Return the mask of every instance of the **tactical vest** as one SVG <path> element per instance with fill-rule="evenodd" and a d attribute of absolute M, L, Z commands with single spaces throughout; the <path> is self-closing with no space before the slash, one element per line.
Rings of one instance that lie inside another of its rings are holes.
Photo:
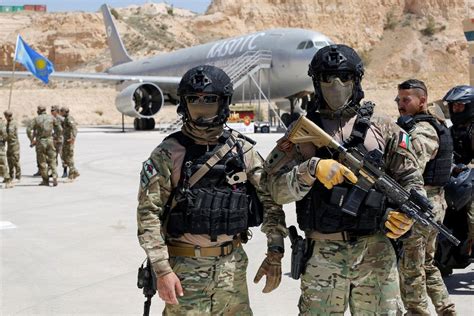
<path fill-rule="evenodd" d="M 205 164 L 227 141 L 230 137 L 234 137 L 229 131 L 225 131 L 223 136 L 219 137 L 219 144 L 208 150 L 208 146 L 195 144 L 194 141 L 180 132 L 168 136 L 176 139 L 182 146 L 186 148 L 186 152 L 181 170 L 181 176 L 177 186 L 173 192 L 177 205 L 168 212 L 166 229 L 168 234 L 174 237 L 178 237 L 185 233 L 198 234 L 205 234 L 211 236 L 211 241 L 215 241 L 219 234 L 236 235 L 247 230 L 249 226 L 257 226 L 261 224 L 263 209 L 256 195 L 254 187 L 247 181 L 239 179 L 246 170 L 241 143 L 237 141 L 233 142 L 237 152 L 230 150 L 202 177 L 190 188 L 188 182 L 191 176 Z"/>
<path fill-rule="evenodd" d="M 473 137 L 474 129 L 474 122 L 469 123 L 458 126 L 451 126 L 451 133 L 453 138 L 454 158 L 456 164 L 469 164 L 474 157 L 474 135 Z"/>
<path fill-rule="evenodd" d="M 346 183 L 339 184 L 330 190 L 326 188 L 320 182 L 316 180 L 308 194 L 301 200 L 296 203 L 297 221 L 301 230 L 308 231 L 315 230 L 322 233 L 333 233 L 345 231 L 349 231 L 356 235 L 360 236 L 372 234 L 378 231 L 384 215 L 386 207 L 386 197 L 381 193 L 372 189 L 368 193 L 358 210 L 356 216 L 344 213 L 342 207 L 353 185 Z M 347 148 L 358 147 L 361 151 L 366 151 L 363 145 L 370 124 L 370 120 L 373 110 L 363 106 L 358 112 L 358 116 L 354 125 L 351 135 L 344 145 Z M 333 153 L 329 148 L 324 147 L 317 150 L 315 156 L 324 159 L 333 159 L 337 160 L 337 154 Z M 322 119 L 315 117 L 316 124 L 323 128 L 321 120 Z"/>
<path fill-rule="evenodd" d="M 453 140 L 449 129 L 445 125 L 438 122 L 437 119 L 430 115 L 426 114 L 419 114 L 412 117 L 414 124 L 421 122 L 428 122 L 435 129 L 439 139 L 439 146 L 436 157 L 429 161 L 426 165 L 423 175 L 425 185 L 438 186 L 444 186 L 449 182 L 451 173 L 453 150 Z M 406 126 L 406 124 L 401 123 L 400 126 L 409 132 L 412 128 L 410 126 Z"/>

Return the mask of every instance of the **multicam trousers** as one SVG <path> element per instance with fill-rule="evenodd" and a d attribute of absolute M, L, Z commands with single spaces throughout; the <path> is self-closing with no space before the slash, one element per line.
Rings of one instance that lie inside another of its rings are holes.
<path fill-rule="evenodd" d="M 222 257 L 171 257 L 170 262 L 174 272 L 175 272 L 180 280 L 184 293 L 184 297 L 178 297 L 179 305 L 172 305 L 166 304 L 163 315 L 185 315 L 189 316 L 214 315 L 252 315 L 249 303 L 246 275 L 248 260 L 247 255 L 241 246 L 235 250 L 230 255 Z"/>
<path fill-rule="evenodd" d="M 14 179 L 15 174 L 17 179 L 21 177 L 20 156 L 20 149 L 18 144 L 11 146 L 9 144 L 7 151 L 7 157 L 9 169 L 9 172 L 10 178 Z"/>
<path fill-rule="evenodd" d="M 313 253 L 307 264 L 305 273 L 301 278 L 301 294 L 299 302 L 300 315 L 343 315 L 349 304 L 351 315 L 401 315 L 404 311 L 400 296 L 399 283 L 399 278 L 396 266 L 396 256 L 392 245 L 387 237 L 381 234 L 377 234 L 360 238 L 355 242 L 320 240 L 315 240 Z"/>

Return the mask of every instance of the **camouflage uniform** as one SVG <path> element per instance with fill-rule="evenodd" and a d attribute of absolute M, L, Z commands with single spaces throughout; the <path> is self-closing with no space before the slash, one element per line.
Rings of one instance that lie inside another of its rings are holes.
<path fill-rule="evenodd" d="M 58 155 L 61 159 L 63 168 L 66 167 L 66 166 L 62 157 L 62 152 L 63 144 L 64 138 L 63 140 L 63 135 L 55 135 L 54 142 L 56 151 L 56 155 L 57 165 L 59 164 Z M 64 119 L 62 116 L 58 115 L 54 117 L 56 118 L 55 119 L 59 121 L 60 124 L 63 129 L 63 134 L 64 132 Z"/>
<path fill-rule="evenodd" d="M 316 315 L 343 314 L 349 304 L 352 313 L 356 315 L 402 315 L 403 305 L 401 301 L 395 251 L 389 239 L 381 232 L 345 241 L 340 238 L 327 237 L 342 233 L 324 234 L 314 230 L 305 232 L 307 239 L 315 241 L 313 251 L 301 279 L 301 294 L 299 302 L 300 315 Z M 289 203 L 303 199 L 311 189 L 318 182 L 309 170 L 310 166 L 304 168 L 300 167 L 315 156 L 316 148 L 311 142 L 292 146 L 284 136 L 269 156 L 266 167 L 269 173 L 270 193 L 277 203 Z M 396 134 L 391 138 L 383 136 L 378 127 L 372 124 L 364 141 L 364 147 L 368 150 L 378 148 L 386 153 L 385 166 L 386 172 L 395 179 L 406 189 L 416 188 L 422 191 L 422 177 L 411 151 L 398 146 Z M 339 142 L 346 139 L 351 133 L 356 117 L 348 118 L 334 119 L 330 111 L 321 110 L 322 123 L 326 132 Z M 387 144 L 384 139 L 391 139 Z"/>
<path fill-rule="evenodd" d="M 435 307 L 438 314 L 443 315 L 455 315 L 454 304 L 450 301 L 448 292 L 442 278 L 440 271 L 434 264 L 434 259 L 436 244 L 437 232 L 434 228 L 425 226 L 420 223 L 415 223 L 410 236 L 403 241 L 404 251 L 400 263 L 400 275 L 402 299 L 410 314 L 417 315 L 430 315 L 428 308 L 428 297 L 430 297 L 432 302 Z M 416 154 L 418 161 L 420 170 L 424 171 L 426 165 L 430 160 L 434 158 L 439 147 L 439 139 L 436 130 L 427 122 L 418 122 L 415 129 L 410 133 L 411 137 L 411 142 Z M 436 221 L 442 222 L 445 214 L 445 210 L 447 206 L 444 197 L 444 191 L 442 187 L 426 186 L 427 195 L 434 207 L 432 211 L 435 215 Z"/>
<path fill-rule="evenodd" d="M 6 156 L 6 152 L 5 148 L 6 148 L 7 137 L 6 126 L 5 122 L 2 117 L 1 119 L 0 117 L 0 176 L 3 177 L 3 181 L 5 184 L 5 188 L 7 188 L 11 187 L 11 179 L 9 175 L 7 161 Z"/>
<path fill-rule="evenodd" d="M 73 179 L 79 176 L 79 173 L 75 167 L 74 162 L 74 143 L 77 136 L 77 124 L 73 117 L 68 114 L 66 114 L 63 119 L 62 123 L 64 130 L 64 138 L 62 152 L 62 156 L 64 167 L 69 167 L 69 174 L 68 178 Z"/>
<path fill-rule="evenodd" d="M 180 178 L 184 156 L 186 149 L 173 138 L 166 138 L 152 153 L 150 159 L 145 162 L 141 175 L 141 183 L 139 188 L 137 213 L 138 227 L 138 236 L 140 244 L 146 252 L 158 278 L 172 271 L 178 275 L 184 290 L 184 296 L 178 297 L 179 305 L 166 305 L 163 315 L 251 315 L 246 278 L 246 271 L 248 260 L 246 254 L 241 245 L 229 255 L 216 257 L 169 257 L 167 245 L 177 243 L 186 244 L 190 246 L 214 247 L 233 240 L 233 236 L 219 235 L 216 242 L 211 242 L 208 235 L 195 235 L 187 233 L 178 238 L 172 238 L 162 229 L 163 221 L 159 218 L 163 215 L 164 207 L 170 196 L 171 191 L 177 186 Z M 263 160 L 250 143 L 241 139 L 243 143 L 244 160 L 246 167 L 247 179 L 257 188 L 257 195 L 264 205 L 265 210 L 270 209 L 281 218 L 283 213 L 281 207 L 274 204 L 266 190 L 263 168 Z M 284 235 L 286 231 L 285 223 L 265 216 L 265 230 L 268 234 Z"/>
<path fill-rule="evenodd" d="M 52 116 L 47 114 L 43 111 L 38 110 L 38 116 L 32 120 L 27 128 L 27 135 L 31 142 L 36 142 L 36 148 L 37 162 L 39 166 L 41 176 L 43 180 L 42 184 L 48 184 L 49 182 L 48 169 L 52 171 L 53 183 L 57 183 L 56 156 L 53 140 L 53 134 L 57 135 L 61 135 L 62 129 L 58 121 Z"/>
<path fill-rule="evenodd" d="M 20 145 L 18 137 L 17 124 L 15 120 L 12 119 L 8 120 L 7 118 L 7 124 L 6 128 L 8 137 L 7 144 L 8 144 L 7 151 L 7 157 L 8 161 L 10 178 L 14 178 L 19 179 L 21 178 L 20 155 Z"/>

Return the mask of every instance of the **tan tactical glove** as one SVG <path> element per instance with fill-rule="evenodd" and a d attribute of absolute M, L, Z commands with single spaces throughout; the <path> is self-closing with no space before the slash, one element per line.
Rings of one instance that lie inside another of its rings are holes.
<path fill-rule="evenodd" d="M 392 239 L 396 239 L 400 237 L 410 230 L 414 223 L 414 220 L 410 218 L 404 214 L 400 212 L 394 211 L 393 210 L 388 213 L 387 219 L 384 224 L 388 231 L 386 234 L 386 236 Z"/>
<path fill-rule="evenodd" d="M 268 293 L 272 291 L 278 287 L 281 281 L 282 272 L 281 267 L 281 261 L 284 254 L 276 252 L 269 251 L 266 256 L 266 257 L 259 268 L 256 274 L 254 279 L 254 283 L 258 283 L 265 274 L 266 276 L 266 282 L 265 286 L 262 291 L 264 293 Z"/>
<path fill-rule="evenodd" d="M 357 183 L 357 178 L 352 171 L 338 162 L 332 159 L 321 159 L 317 164 L 314 176 L 328 189 L 330 189 L 334 186 L 343 183 L 346 178 L 353 183 Z"/>

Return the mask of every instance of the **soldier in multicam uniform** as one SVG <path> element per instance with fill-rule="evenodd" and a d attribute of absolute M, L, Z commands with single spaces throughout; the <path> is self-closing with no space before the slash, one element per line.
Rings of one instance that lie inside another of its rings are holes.
<path fill-rule="evenodd" d="M 0 116 L 0 177 L 3 177 L 3 181 L 5 184 L 4 188 L 12 188 L 13 186 L 8 170 L 8 167 L 6 153 L 7 135 L 6 126 L 6 122 Z"/>
<path fill-rule="evenodd" d="M 285 135 L 266 160 L 266 169 L 269 174 L 270 192 L 275 201 L 282 204 L 296 201 L 297 218 L 300 229 L 305 232 L 308 251 L 305 271 L 301 277 L 301 294 L 299 302 L 300 315 L 342 315 L 349 305 L 351 313 L 355 315 L 400 315 L 404 310 L 400 296 L 399 279 L 396 264 L 396 254 L 389 238 L 396 239 L 407 233 L 414 221 L 396 210 L 387 209 L 385 196 L 372 188 L 359 207 L 356 216 L 344 213 L 341 206 L 350 189 L 357 178 L 349 169 L 335 161 L 336 155 L 330 148 L 316 148 L 312 143 L 292 144 Z M 373 102 L 359 103 L 364 95 L 361 86 L 363 67 L 361 59 L 353 49 L 345 45 L 331 45 L 318 50 L 309 67 L 309 74 L 312 78 L 315 90 L 315 104 L 307 109 L 307 117 L 348 148 L 356 147 L 363 151 L 378 149 L 385 153 L 385 171 L 406 189 L 416 188 L 423 193 L 421 174 L 418 170 L 414 155 L 406 148 L 399 146 L 398 136 L 386 144 L 377 126 L 369 123 L 373 110 Z"/>
<path fill-rule="evenodd" d="M 229 106 L 233 91 L 231 80 L 220 68 L 205 65 L 193 68 L 184 74 L 178 88 L 180 99 L 178 111 L 183 117 L 183 126 L 181 131 L 168 136 L 152 153 L 150 157 L 143 165 L 138 198 L 139 204 L 137 209 L 139 242 L 147 254 L 157 278 L 158 295 L 167 303 L 163 315 L 251 315 L 246 278 L 248 259 L 242 245 L 249 226 L 257 226 L 260 222 L 256 205 L 262 202 L 264 211 L 271 209 L 275 217 L 264 215 L 265 229 L 268 240 L 268 253 L 257 274 L 255 281 L 266 275 L 265 292 L 269 292 L 278 286 L 281 280 L 281 260 L 283 256 L 283 237 L 287 235 L 282 208 L 274 203 L 266 190 L 262 158 L 253 147 L 253 141 L 238 133 L 223 127 L 229 115 Z"/>
<path fill-rule="evenodd" d="M 445 214 L 446 205 L 443 186 L 447 184 L 450 178 L 452 162 L 453 146 L 451 135 L 441 118 L 431 115 L 427 109 L 427 88 L 421 80 L 411 79 L 398 85 L 398 94 L 396 101 L 400 115 L 397 124 L 410 134 L 410 142 L 416 154 L 420 169 L 423 173 L 424 184 L 427 195 L 433 206 L 433 212 L 437 221 L 442 222 Z M 403 243 L 404 251 L 402 255 L 399 267 L 402 298 L 410 315 L 430 315 L 428 307 L 429 296 L 439 315 L 456 315 L 454 305 L 449 299 L 449 295 L 439 270 L 434 264 L 434 258 L 436 245 L 437 231 L 433 228 L 416 222 L 411 233 Z"/>
<path fill-rule="evenodd" d="M 6 126 L 7 138 L 7 157 L 9 169 L 9 174 L 12 181 L 15 177 L 19 181 L 21 178 L 20 155 L 20 145 L 18 137 L 17 124 L 13 118 L 13 114 L 10 110 L 6 110 L 4 113 L 7 122 Z"/>
<path fill-rule="evenodd" d="M 69 108 L 65 107 L 61 107 L 60 113 L 63 118 L 63 129 L 64 127 L 63 136 L 64 140 L 63 141 L 62 157 L 63 161 L 65 167 L 69 167 L 69 174 L 68 179 L 72 180 L 76 178 L 80 175 L 76 168 L 74 164 L 74 148 L 75 140 L 77 136 L 77 124 L 73 117 L 69 113 Z"/>
<path fill-rule="evenodd" d="M 67 167 L 66 167 L 63 159 L 62 158 L 63 138 L 62 136 L 64 135 L 57 135 L 54 139 L 54 144 L 56 151 L 56 161 L 59 166 L 59 162 L 58 155 L 61 159 L 63 168 L 63 173 L 62 178 L 66 178 L 67 176 Z M 52 106 L 51 107 L 51 114 L 54 118 L 60 122 L 61 126 L 63 129 L 63 134 L 64 132 L 64 124 L 63 126 L 64 119 L 59 113 L 60 110 L 58 105 L 54 105 Z"/>
<path fill-rule="evenodd" d="M 48 170 L 52 170 L 53 186 L 57 186 L 58 182 L 57 182 L 56 159 L 55 161 L 56 154 L 54 146 L 53 138 L 62 133 L 62 128 L 59 122 L 53 116 L 46 114 L 46 108 L 43 106 L 38 106 L 37 109 L 38 116 L 31 121 L 27 128 L 27 135 L 31 143 L 30 147 L 36 146 L 37 162 L 42 179 L 40 185 L 49 186 L 49 181 Z"/>

